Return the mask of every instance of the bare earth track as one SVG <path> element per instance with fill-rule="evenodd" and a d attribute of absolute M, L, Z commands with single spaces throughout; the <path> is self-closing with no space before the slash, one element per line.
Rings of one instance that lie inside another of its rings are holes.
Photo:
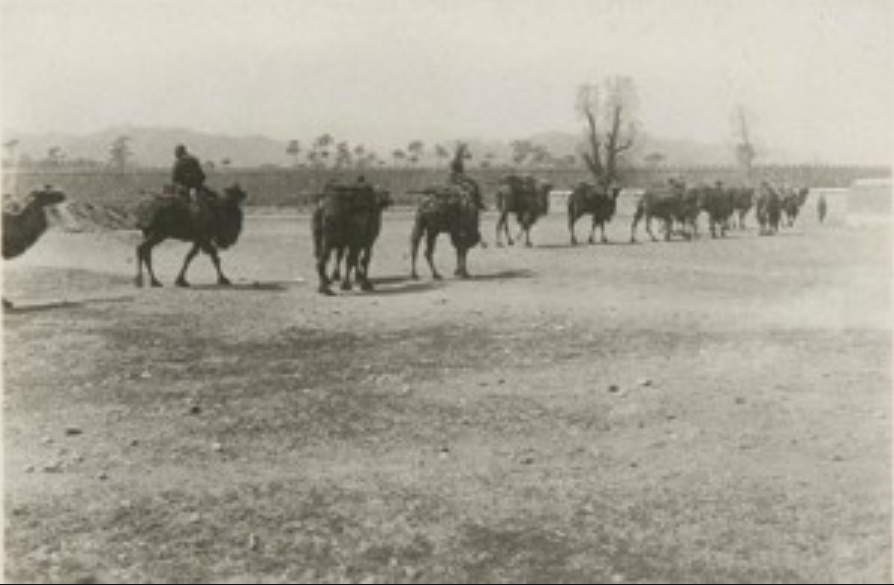
<path fill-rule="evenodd" d="M 576 582 L 879 582 L 890 578 L 890 471 L 891 245 L 888 227 L 817 226 L 810 220 L 771 239 L 744 232 L 722 241 L 569 247 L 563 216 L 554 215 L 534 228 L 535 249 L 474 249 L 470 256 L 471 281 L 408 281 L 409 214 L 390 212 L 372 265 L 379 292 L 326 298 L 316 295 L 307 216 L 252 216 L 240 244 L 222 258 L 237 287 L 218 289 L 207 257 L 194 262 L 193 289 L 133 289 L 135 232 L 49 233 L 23 260 L 6 266 L 6 296 L 20 306 L 5 315 L 6 567 L 8 580 L 22 582 Z M 187 247 L 165 243 L 156 254 L 158 276 L 171 284 Z M 437 260 L 445 275 L 453 272 L 453 251 L 443 237 Z M 618 217 L 608 233 L 615 242 L 627 242 L 629 221 Z M 492 242 L 493 214 L 487 215 L 484 235 Z"/>

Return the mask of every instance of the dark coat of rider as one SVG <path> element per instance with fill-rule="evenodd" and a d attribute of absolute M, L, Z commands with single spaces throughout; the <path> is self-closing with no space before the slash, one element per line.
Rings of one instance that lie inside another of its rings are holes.
<path fill-rule="evenodd" d="M 462 143 L 458 148 L 451 163 L 451 182 L 467 189 L 470 191 L 479 209 L 485 209 L 485 207 L 480 189 L 475 181 L 465 175 L 464 160 L 467 155 L 467 147 Z"/>
<path fill-rule="evenodd" d="M 198 192 L 203 190 L 206 177 L 204 172 L 198 159 L 192 155 L 188 153 L 185 147 L 181 145 L 176 148 L 175 152 L 176 160 L 173 167 L 172 176 L 172 182 L 177 186 L 184 188 L 188 192 L 194 190 Z"/>

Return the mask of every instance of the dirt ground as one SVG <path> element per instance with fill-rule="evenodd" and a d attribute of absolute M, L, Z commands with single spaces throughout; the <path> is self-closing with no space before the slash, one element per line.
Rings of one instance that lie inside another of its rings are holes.
<path fill-rule="evenodd" d="M 608 232 L 615 244 L 570 248 L 562 213 L 537 224 L 534 249 L 493 247 L 493 214 L 484 218 L 488 248 L 471 252 L 473 280 L 432 282 L 423 264 L 419 283 L 408 279 L 409 214 L 390 212 L 372 265 L 379 291 L 326 298 L 316 294 L 307 216 L 253 215 L 238 246 L 224 255 L 224 268 L 238 285 L 218 289 L 206 257 L 195 262 L 191 290 L 133 288 L 135 232 L 49 233 L 29 254 L 5 267 L 6 296 L 19 306 L 5 315 L 5 390 L 6 574 L 16 582 L 322 582 L 555 583 L 632 582 L 886 582 L 891 573 L 891 235 L 888 226 L 816 225 L 812 218 L 774 238 L 739 232 L 724 240 L 628 245 L 627 219 L 619 217 Z M 164 283 L 171 284 L 187 247 L 171 243 L 159 248 L 155 266 Z M 453 274 L 453 253 L 445 237 L 437 255 L 442 273 Z"/>

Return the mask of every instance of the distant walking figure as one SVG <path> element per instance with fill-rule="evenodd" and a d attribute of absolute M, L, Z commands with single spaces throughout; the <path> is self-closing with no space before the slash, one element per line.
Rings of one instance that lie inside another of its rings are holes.
<path fill-rule="evenodd" d="M 817 205 L 818 219 L 821 224 L 823 223 L 827 213 L 827 203 L 825 199 L 824 195 L 820 195 Z"/>

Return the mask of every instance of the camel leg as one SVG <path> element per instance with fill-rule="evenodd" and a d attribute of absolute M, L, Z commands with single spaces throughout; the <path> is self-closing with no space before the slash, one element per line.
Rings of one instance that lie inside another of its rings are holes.
<path fill-rule="evenodd" d="M 201 246 L 202 251 L 210 256 L 212 262 L 217 273 L 218 279 L 218 284 L 221 285 L 228 286 L 232 284 L 230 280 L 226 277 L 222 271 L 219 254 L 215 246 L 209 242 Z"/>
<path fill-rule="evenodd" d="M 516 237 L 516 241 L 521 241 L 526 234 L 529 227 L 526 220 L 524 224 L 520 219 L 519 221 L 519 231 Z"/>
<path fill-rule="evenodd" d="M 459 278 L 466 279 L 470 278 L 467 268 L 467 258 L 468 248 L 462 246 L 456 247 L 457 261 L 457 267 L 456 274 Z"/>
<path fill-rule="evenodd" d="M 330 296 L 334 294 L 330 288 L 331 281 L 328 279 L 326 268 L 331 255 L 332 249 L 328 243 L 322 242 L 318 249 L 317 260 L 317 269 L 319 282 L 318 289 L 318 293 Z"/>
<path fill-rule="evenodd" d="M 646 217 L 646 230 L 652 241 L 657 241 L 657 239 L 652 230 L 652 218 L 653 217 L 650 216 Z"/>
<path fill-rule="evenodd" d="M 571 209 L 569 209 L 568 225 L 571 238 L 570 242 L 572 246 L 576 246 L 578 242 L 575 235 L 574 227 L 578 217 L 575 212 Z"/>
<path fill-rule="evenodd" d="M 348 247 L 347 254 L 347 262 L 345 268 L 345 275 L 341 285 L 341 291 L 350 291 L 353 289 L 352 272 L 356 278 L 358 264 L 359 248 L 353 245 Z"/>
<path fill-rule="evenodd" d="M 136 286 L 143 286 L 143 281 L 142 268 L 144 263 L 150 278 L 150 285 L 154 287 L 161 287 L 162 285 L 155 276 L 152 261 L 152 249 L 164 239 L 157 236 L 150 236 L 137 247 L 137 267 Z"/>
<path fill-rule="evenodd" d="M 530 234 L 531 230 L 531 226 L 528 226 L 525 230 L 525 243 L 526 247 L 532 247 L 532 243 Z"/>
<path fill-rule="evenodd" d="M 637 227 L 642 218 L 644 213 L 641 205 L 638 205 L 635 211 L 633 220 L 631 224 L 631 234 L 630 243 L 637 243 L 636 237 L 636 233 Z"/>
<path fill-rule="evenodd" d="M 197 243 L 194 243 L 184 260 L 181 270 L 176 280 L 176 285 L 182 287 L 188 287 L 189 283 L 186 279 L 186 274 L 189 266 L 192 261 L 199 252 L 201 246 Z"/>
<path fill-rule="evenodd" d="M 503 244 L 501 237 L 501 230 L 503 230 L 507 221 L 508 216 L 508 212 L 501 211 L 496 226 L 496 241 L 495 245 L 502 248 Z"/>
<path fill-rule="evenodd" d="M 434 259 L 433 261 L 436 245 L 437 233 L 433 231 L 429 231 L 426 235 L 426 248 L 424 254 L 430 268 L 432 275 L 435 280 L 439 280 L 443 278 L 437 271 L 434 264 Z"/>
<path fill-rule="evenodd" d="M 337 249 L 336 254 L 335 266 L 331 277 L 331 281 L 341 281 L 341 276 L 340 272 L 341 266 L 345 257 L 345 253 L 346 249 L 342 246 Z"/>
<path fill-rule="evenodd" d="M 601 237 L 601 242 L 604 244 L 608 244 L 609 242 L 605 232 L 605 223 L 604 221 L 600 223 Z"/>
<path fill-rule="evenodd" d="M 139 288 L 143 287 L 143 264 L 142 243 L 136 247 L 136 257 L 137 261 L 136 266 L 135 286 Z"/>
<path fill-rule="evenodd" d="M 414 281 L 419 279 L 416 266 L 419 245 L 423 235 L 424 229 L 417 220 L 411 235 L 411 277 Z"/>
<path fill-rule="evenodd" d="M 595 232 L 597 225 L 598 220 L 596 215 L 594 212 L 592 220 L 591 231 L 588 241 L 589 244 L 595 244 Z"/>
<path fill-rule="evenodd" d="M 368 292 L 374 290 L 374 286 L 369 278 L 369 268 L 372 256 L 372 246 L 368 246 L 363 250 L 363 254 L 359 264 L 362 272 L 362 276 L 359 279 L 361 283 L 361 289 Z"/>
<path fill-rule="evenodd" d="M 506 216 L 503 222 L 503 226 L 505 235 L 507 239 L 508 246 L 513 246 L 515 242 L 514 243 L 513 239 L 511 235 L 511 231 L 508 224 L 508 217 L 509 213 L 507 211 Z"/>

